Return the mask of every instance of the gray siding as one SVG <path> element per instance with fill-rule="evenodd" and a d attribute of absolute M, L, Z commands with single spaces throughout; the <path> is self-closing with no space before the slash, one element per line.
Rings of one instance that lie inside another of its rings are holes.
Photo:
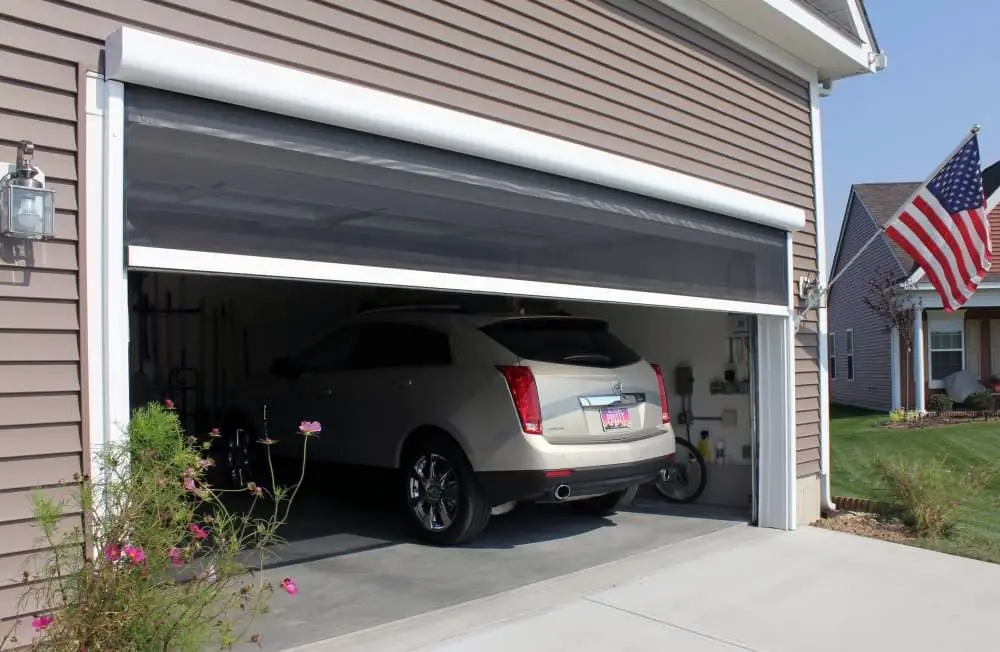
<path fill-rule="evenodd" d="M 891 407 L 892 396 L 890 355 L 891 343 L 883 321 L 876 319 L 864 302 L 864 296 L 870 291 L 872 279 L 889 272 L 901 274 L 905 273 L 884 238 L 875 243 L 850 267 L 831 289 L 828 306 L 829 330 L 835 335 L 837 352 L 836 363 L 837 378 L 829 383 L 831 399 L 834 403 L 888 411 Z M 852 193 L 835 268 L 831 274 L 836 274 L 839 270 L 879 228 L 859 198 Z M 854 329 L 854 352 L 855 380 L 847 380 L 846 346 L 846 329 Z"/>
<path fill-rule="evenodd" d="M 58 190 L 58 240 L 39 245 L 30 268 L 0 263 L 0 378 L 24 377 L 24 384 L 0 379 L 0 434 L 5 445 L 0 460 L 13 462 L 0 481 L 0 553 L 22 554 L 32 543 L 21 491 L 29 484 L 52 484 L 80 465 L 81 437 L 77 185 L 80 178 L 79 69 L 99 70 L 104 38 L 123 23 L 409 96 L 589 145 L 755 193 L 814 211 L 809 95 L 807 85 L 652 0 L 352 0 L 341 2 L 230 0 L 34 0 L 28 12 L 22 3 L 0 2 L 0 160 L 11 159 L 17 139 L 32 139 L 38 146 L 37 160 Z M 800 475 L 818 470 L 818 373 L 814 314 L 800 333 L 796 364 Z M 816 273 L 816 229 L 814 218 L 795 237 L 795 275 Z M 0 615 L 11 611 L 14 591 L 0 582 Z"/>

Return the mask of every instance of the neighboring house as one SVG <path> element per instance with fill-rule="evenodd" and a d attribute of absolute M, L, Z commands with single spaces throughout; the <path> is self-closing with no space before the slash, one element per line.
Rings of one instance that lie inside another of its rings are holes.
<path fill-rule="evenodd" d="M 924 410 L 928 394 L 943 388 L 943 379 L 957 370 L 967 369 L 986 384 L 992 376 L 1000 376 L 1000 262 L 996 263 L 964 310 L 946 314 L 938 297 L 910 256 L 883 234 L 846 268 L 859 249 L 887 223 L 921 185 L 917 182 L 854 184 L 850 192 L 830 274 L 831 278 L 847 268 L 829 291 L 828 365 L 831 401 L 835 403 L 886 411 L 903 406 Z M 874 315 L 864 300 L 873 293 L 874 285 L 890 277 L 898 280 L 898 292 L 910 297 L 920 306 L 913 329 L 914 351 L 902 351 L 898 332 L 890 332 L 884 319 Z M 984 185 L 995 252 L 1000 238 L 1000 161 L 984 170 Z"/>
<path fill-rule="evenodd" d="M 498 193 L 516 186 L 495 171 L 505 166 L 600 188 L 631 193 L 661 209 L 726 221 L 779 242 L 776 299 L 764 303 L 697 296 L 714 311 L 757 314 L 761 341 L 758 367 L 778 380 L 764 389 L 775 401 L 761 406 L 761 524 L 787 529 L 818 517 L 828 482 L 825 437 L 824 311 L 810 311 L 791 343 L 790 316 L 799 306 L 794 281 L 825 276 L 825 252 L 818 100 L 836 82 L 885 67 L 860 0 L 552 0 L 510 3 L 496 0 L 323 2 L 93 0 L 38 0 L 0 4 L 0 161 L 14 162 L 18 140 L 34 141 L 36 162 L 55 191 L 55 238 L 34 243 L 31 256 L 14 256 L 21 243 L 0 241 L 0 549 L 0 619 L 14 610 L 21 567 L 36 541 L 29 502 L 32 486 L 58 492 L 60 481 L 90 470 L 92 450 L 121 435 L 129 404 L 127 269 L 246 275 L 272 269 L 276 258 L 247 270 L 195 268 L 227 258 L 204 239 L 181 268 L 178 255 L 138 264 L 133 255 L 176 249 L 155 241 L 139 248 L 125 229 L 126 126 L 143 117 L 130 98 L 164 98 L 222 113 L 235 106 L 280 131 L 296 120 L 355 133 L 396 149 L 434 148 L 435 165 L 458 156 L 474 157 L 475 166 L 447 168 L 436 184 L 481 174 Z M 690 307 L 694 290 L 684 296 L 665 292 L 637 294 L 656 305 Z M 653 249 L 635 264 L 663 274 L 683 273 Z M 419 276 L 465 283 L 498 280 L 487 269 L 465 274 Z M 334 281 L 328 262 L 308 260 L 308 269 L 324 268 L 325 278 L 296 271 L 293 278 Z M 412 271 L 398 264 L 380 271 L 406 287 Z M 183 235 L 173 227 L 155 232 L 157 239 Z M 511 243 L 509 260 L 520 260 L 520 243 Z M 598 210 L 601 202 L 587 198 L 586 210 Z M 527 283 L 545 279 L 543 265 Z M 285 200 L 279 207 L 294 211 L 296 200 Z M 610 216 L 623 221 L 643 212 Z"/>

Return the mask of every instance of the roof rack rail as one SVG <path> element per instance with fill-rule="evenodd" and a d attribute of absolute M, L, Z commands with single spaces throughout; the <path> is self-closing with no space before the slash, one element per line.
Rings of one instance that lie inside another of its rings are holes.
<path fill-rule="evenodd" d="M 422 311 L 445 312 L 468 312 L 468 308 L 458 304 L 407 304 L 403 305 L 392 305 L 361 309 L 357 314 L 368 314 L 381 312 L 404 311 Z"/>

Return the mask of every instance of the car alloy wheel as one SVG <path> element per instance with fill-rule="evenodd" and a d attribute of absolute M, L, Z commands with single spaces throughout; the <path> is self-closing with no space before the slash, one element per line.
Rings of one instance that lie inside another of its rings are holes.
<path fill-rule="evenodd" d="M 459 480 L 456 472 L 451 463 L 444 457 L 436 453 L 426 453 L 416 458 L 410 468 L 408 478 L 408 498 L 410 508 L 423 528 L 431 532 L 440 532 L 448 529 L 456 520 L 459 509 Z"/>

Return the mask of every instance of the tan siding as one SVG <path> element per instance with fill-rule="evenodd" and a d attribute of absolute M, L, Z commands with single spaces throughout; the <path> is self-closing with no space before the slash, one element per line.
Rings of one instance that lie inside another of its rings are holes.
<path fill-rule="evenodd" d="M 36 144 L 35 162 L 44 170 L 49 186 L 56 190 L 55 240 L 31 243 L 17 256 L 0 259 L 0 579 L 0 618 L 12 614 L 24 587 L 11 585 L 31 553 L 41 545 L 40 532 L 32 524 L 32 495 L 38 489 L 55 498 L 69 498 L 70 488 L 57 486 L 83 471 L 81 456 L 85 449 L 81 437 L 78 253 L 78 136 L 78 61 L 98 55 L 97 45 L 16 19 L 18 8 L 5 3 L 0 14 L 0 152 L 0 161 L 14 161 L 18 141 L 27 139 Z"/>
<path fill-rule="evenodd" d="M 79 60 L 99 51 L 94 45 L 81 44 L 80 40 L 0 18 L 0 32 L 4 36 L 0 50 L 0 160 L 13 160 L 17 141 L 27 138 L 36 144 L 36 160 L 56 194 L 55 240 L 32 243 L 27 254 L 0 267 L 0 524 L 0 617 L 12 614 L 25 587 L 10 584 L 25 567 L 26 563 L 42 544 L 39 531 L 32 524 L 32 497 L 37 488 L 54 499 L 71 499 L 72 490 L 57 485 L 83 470 L 81 456 L 85 448 L 81 439 L 78 256 L 78 164 Z M 79 518 L 69 518 L 66 527 L 81 523 Z M 76 511 L 70 500 L 67 511 Z"/>
<path fill-rule="evenodd" d="M 80 380 L 79 367 L 76 363 L 64 364 L 40 363 L 15 364 L 11 363 L 0 363 L 0 394 L 12 395 L 19 394 L 29 394 L 59 392 L 77 392 L 80 388 Z"/>
<path fill-rule="evenodd" d="M 0 427 L 0 446 L 7 450 L 16 444 L 22 456 L 34 456 L 51 455 L 67 453 L 80 453 L 82 449 L 79 425 L 72 423 L 52 424 Z"/>
<path fill-rule="evenodd" d="M 37 329 L 71 331 L 75 332 L 79 327 L 79 318 L 77 305 L 74 301 L 58 302 L 49 302 L 29 300 L 7 300 L 3 302 L 4 310 L 0 310 L 0 329 L 17 330 L 22 329 Z"/>

